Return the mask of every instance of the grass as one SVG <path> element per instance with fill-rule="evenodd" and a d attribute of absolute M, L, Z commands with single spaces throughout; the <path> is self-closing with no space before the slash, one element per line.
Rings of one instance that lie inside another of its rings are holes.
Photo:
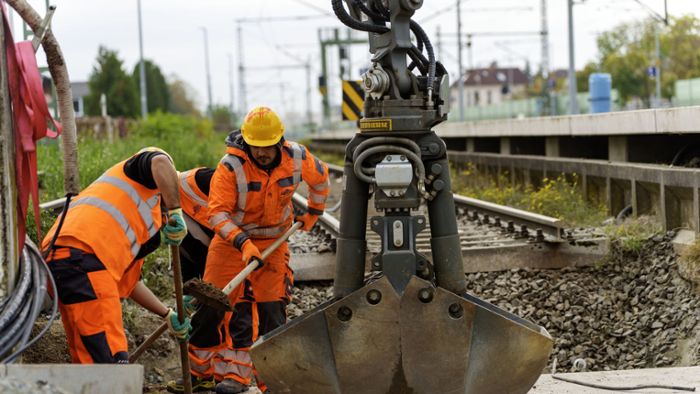
<path fill-rule="evenodd" d="M 344 166 L 344 155 L 335 153 L 321 152 L 314 152 L 310 152 L 319 159 L 326 163 L 332 164 L 340 166 Z"/>
<path fill-rule="evenodd" d="M 684 276 L 700 285 L 700 238 L 693 240 L 695 241 L 680 253 L 680 268 L 685 274 Z M 697 291 L 700 291 L 699 287 Z"/>
<path fill-rule="evenodd" d="M 652 237 L 662 232 L 662 227 L 653 217 L 647 216 L 641 216 L 636 218 L 630 218 L 625 220 L 620 224 L 611 224 L 603 228 L 604 233 L 609 237 L 611 241 L 618 244 L 622 252 L 638 256 L 641 252 L 647 241 Z"/>
<path fill-rule="evenodd" d="M 555 178 L 543 178 L 540 186 L 524 185 L 516 183 L 511 183 L 509 173 L 502 173 L 495 176 L 482 172 L 470 163 L 465 169 L 452 169 L 453 187 L 455 192 L 479 199 L 513 207 L 561 219 L 570 226 L 596 226 L 601 224 L 607 216 L 606 208 L 602 205 L 589 202 L 583 196 L 578 184 L 578 175 L 572 174 L 569 178 L 561 174 Z"/>

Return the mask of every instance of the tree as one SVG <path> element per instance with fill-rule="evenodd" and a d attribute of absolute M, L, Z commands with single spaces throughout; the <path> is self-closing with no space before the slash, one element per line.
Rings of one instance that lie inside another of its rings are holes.
<path fill-rule="evenodd" d="M 589 91 L 589 76 L 593 73 L 598 72 L 598 65 L 590 61 L 584 68 L 584 69 L 576 72 L 577 86 L 577 90 L 580 92 L 585 92 Z"/>
<path fill-rule="evenodd" d="M 87 115 L 97 116 L 101 115 L 100 102 L 100 96 L 105 93 L 107 104 L 107 113 L 111 116 L 135 117 L 139 114 L 138 91 L 132 78 L 128 75 L 124 69 L 122 60 L 118 58 L 118 53 L 100 45 L 96 62 L 88 81 L 89 93 L 85 99 L 85 106 Z"/>
<path fill-rule="evenodd" d="M 174 74 L 170 76 L 170 80 L 168 84 L 168 89 L 170 98 L 169 105 L 169 111 L 173 113 L 199 116 L 201 114 L 197 108 L 196 91 L 187 83 Z"/>
<path fill-rule="evenodd" d="M 672 18 L 668 28 L 661 26 L 659 22 L 652 19 L 621 25 L 608 32 L 602 33 L 597 42 L 600 56 L 599 65 L 600 71 L 611 73 L 613 88 L 618 90 L 623 103 L 634 97 L 639 97 L 647 103 L 654 90 L 654 81 L 647 73 L 647 68 L 655 64 L 655 29 L 662 29 L 660 33 L 660 49 L 662 61 L 661 73 L 662 96 L 668 98 L 673 97 L 675 80 L 700 76 L 700 20 L 694 16 L 689 15 L 678 18 Z"/>
<path fill-rule="evenodd" d="M 223 132 L 228 132 L 232 130 L 237 127 L 238 121 L 236 114 L 232 112 L 228 106 L 224 105 L 216 105 L 216 104 L 212 106 L 211 115 L 213 126 L 216 131 Z"/>
<path fill-rule="evenodd" d="M 153 113 L 158 111 L 165 112 L 169 110 L 170 95 L 167 82 L 159 67 L 150 60 L 144 60 L 144 64 L 146 80 L 147 104 L 148 112 Z M 140 63 L 136 63 L 132 75 L 138 89 L 140 89 Z M 139 101 L 139 111 L 140 109 L 140 99 Z"/>

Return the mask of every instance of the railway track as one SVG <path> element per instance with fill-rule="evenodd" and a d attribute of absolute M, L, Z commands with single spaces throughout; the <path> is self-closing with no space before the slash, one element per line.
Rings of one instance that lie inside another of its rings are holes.
<path fill-rule="evenodd" d="M 558 219 L 455 194 L 454 200 L 458 215 L 458 228 L 466 272 L 498 271 L 516 268 L 558 268 L 593 264 L 607 253 L 608 243 L 603 235 L 594 231 L 578 231 L 568 230 L 562 221 Z M 290 263 L 295 272 L 295 280 L 300 281 L 333 279 L 335 267 L 335 242 L 339 230 L 338 210 L 331 209 L 332 213 L 326 212 L 319 220 L 315 236 L 296 237 L 291 240 L 293 255 Z M 329 208 L 338 203 L 342 189 L 342 167 L 329 165 L 331 180 L 331 195 L 328 202 Z M 367 270 L 371 269 L 369 261 L 372 256 L 380 252 L 381 242 L 379 235 L 370 230 L 368 223 L 367 236 Z M 430 229 L 428 224 L 427 228 L 416 236 L 417 251 L 431 260 Z M 305 198 L 298 192 L 292 200 L 297 208 L 305 210 Z M 301 248 L 294 245 L 317 242 L 320 247 Z M 313 250 L 322 250 L 324 253 L 314 253 Z M 420 211 L 416 214 L 426 214 Z"/>

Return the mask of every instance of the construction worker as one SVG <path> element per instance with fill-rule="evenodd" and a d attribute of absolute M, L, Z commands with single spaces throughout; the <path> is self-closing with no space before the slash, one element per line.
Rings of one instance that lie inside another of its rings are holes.
<path fill-rule="evenodd" d="M 157 148 L 145 148 L 128 159 L 114 165 L 72 200 L 63 222 L 58 219 L 41 243 L 48 266 L 55 278 L 60 310 L 73 363 L 128 363 L 128 348 L 122 319 L 120 298 L 128 297 L 167 322 L 171 332 L 181 341 L 188 338 L 191 327 L 188 318 L 181 324 L 176 313 L 165 305 L 139 280 L 144 257 L 159 247 L 162 235 L 166 244 L 180 244 L 187 232 L 180 205 L 177 174 L 172 160 L 167 153 Z M 167 217 L 163 218 L 161 203 L 167 210 Z"/>
<path fill-rule="evenodd" d="M 211 168 L 201 167 L 179 173 L 180 199 L 188 232 L 179 248 L 183 279 L 183 283 L 193 278 L 202 278 L 204 271 L 208 248 L 214 233 L 208 222 L 208 198 L 210 187 L 210 182 L 215 170 Z M 187 296 L 186 301 L 189 307 L 192 298 Z"/>
<path fill-rule="evenodd" d="M 233 131 L 226 140 L 227 152 L 218 165 L 211 182 L 209 197 L 209 223 L 216 233 L 210 245 L 203 279 L 221 289 L 254 259 L 261 260 L 261 253 L 290 227 L 294 219 L 303 222 L 302 230 L 309 231 L 323 212 L 329 189 L 327 166 L 308 152 L 302 145 L 283 139 L 284 127 L 277 114 L 267 107 L 258 107 L 247 113 L 240 131 Z M 203 381 L 211 382 L 212 376 L 218 383 L 215 388 L 218 394 L 241 393 L 247 390 L 253 375 L 253 366 L 248 352 L 254 340 L 286 322 L 286 306 L 290 301 L 293 276 L 288 264 L 289 250 L 286 241 L 264 261 L 264 265 L 253 273 L 229 297 L 235 311 L 223 314 L 214 312 L 200 315 L 201 309 L 193 318 L 194 331 L 190 344 L 190 362 L 195 388 Z M 292 196 L 303 179 L 309 187 L 308 212 L 296 219 L 293 215 Z M 265 392 L 264 384 L 258 380 L 258 388 Z M 168 386 L 173 393 L 180 387 Z"/>

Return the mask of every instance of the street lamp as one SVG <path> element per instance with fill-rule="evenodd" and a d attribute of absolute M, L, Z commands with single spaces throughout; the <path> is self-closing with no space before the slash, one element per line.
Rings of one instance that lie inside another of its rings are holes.
<path fill-rule="evenodd" d="M 141 0 L 137 0 L 138 14 L 139 45 L 140 59 L 139 65 L 140 89 L 141 115 L 143 119 L 147 118 L 148 111 L 147 102 L 147 89 L 145 73 L 145 66 L 143 54 L 143 35 L 142 28 L 141 5 Z"/>
<path fill-rule="evenodd" d="M 574 3 L 573 0 L 567 0 L 568 28 L 569 61 L 568 75 L 569 99 L 569 114 L 579 114 L 579 109 L 577 97 L 577 85 L 575 69 L 574 52 L 575 52 L 574 45 L 573 20 L 573 7 Z"/>
<path fill-rule="evenodd" d="M 212 96 L 211 83 L 210 66 L 209 59 L 208 36 L 208 31 L 206 27 L 200 27 L 203 33 L 204 42 L 205 58 L 205 62 L 207 86 L 207 95 L 208 101 L 207 110 L 207 114 L 211 117 L 212 105 Z"/>

